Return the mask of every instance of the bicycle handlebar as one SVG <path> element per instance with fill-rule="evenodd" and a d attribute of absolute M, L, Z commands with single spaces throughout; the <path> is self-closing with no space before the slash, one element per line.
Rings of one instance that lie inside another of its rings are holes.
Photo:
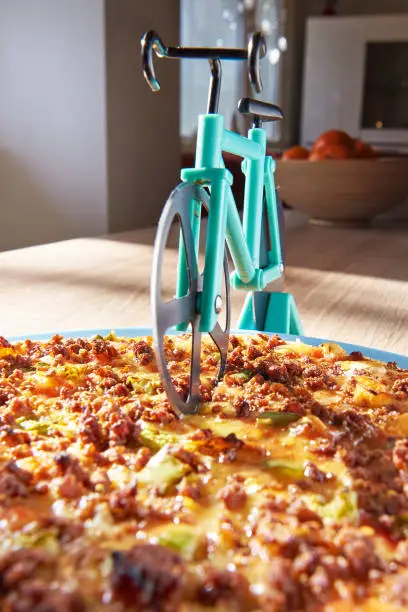
<path fill-rule="evenodd" d="M 194 59 L 199 59 L 218 60 L 218 62 L 223 59 L 234 60 L 248 60 L 248 74 L 250 82 L 258 94 L 262 91 L 262 84 L 259 66 L 259 61 L 266 53 L 266 42 L 264 36 L 259 32 L 254 33 L 251 37 L 249 42 L 248 49 L 231 48 L 175 47 L 166 47 L 157 33 L 153 31 L 149 31 L 144 34 L 141 41 L 141 51 L 143 67 L 143 73 L 146 80 L 154 93 L 160 90 L 160 84 L 156 77 L 153 62 L 153 50 L 159 58 Z"/>

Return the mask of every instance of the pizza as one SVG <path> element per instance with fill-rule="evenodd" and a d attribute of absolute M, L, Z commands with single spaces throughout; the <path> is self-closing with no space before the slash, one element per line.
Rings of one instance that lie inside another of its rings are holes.
<path fill-rule="evenodd" d="M 156 367 L 151 337 L 123 338 L 113 334 L 86 339 L 55 336 L 49 341 L 0 342 L 0 609 L 4 612 L 125 612 L 135 610 L 147 612 L 298 612 L 398 612 L 408 608 L 408 372 L 393 364 L 370 360 L 358 352 L 348 354 L 338 344 L 328 343 L 315 347 L 262 334 L 231 336 L 227 370 L 221 382 L 216 380 L 219 357 L 210 341 L 202 350 L 201 399 L 198 414 L 179 419 L 166 398 Z M 166 338 L 165 350 L 172 376 L 181 395 L 187 393 L 191 338 L 188 334 Z"/>

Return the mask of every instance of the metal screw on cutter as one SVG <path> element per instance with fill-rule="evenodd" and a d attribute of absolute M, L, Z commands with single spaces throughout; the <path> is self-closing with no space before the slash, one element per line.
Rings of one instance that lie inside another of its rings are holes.
<path fill-rule="evenodd" d="M 222 297 L 219 295 L 217 295 L 215 299 L 214 308 L 215 306 L 215 311 L 218 315 L 221 312 L 223 305 Z"/>

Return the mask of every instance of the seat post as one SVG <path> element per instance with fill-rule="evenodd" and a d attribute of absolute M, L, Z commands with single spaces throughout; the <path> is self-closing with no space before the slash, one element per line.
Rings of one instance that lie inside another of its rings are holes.
<path fill-rule="evenodd" d="M 218 113 L 219 102 L 221 83 L 221 78 L 222 74 L 221 63 L 218 58 L 210 58 L 209 63 L 211 72 L 211 76 L 208 97 L 207 110 L 207 114 L 213 114 Z"/>

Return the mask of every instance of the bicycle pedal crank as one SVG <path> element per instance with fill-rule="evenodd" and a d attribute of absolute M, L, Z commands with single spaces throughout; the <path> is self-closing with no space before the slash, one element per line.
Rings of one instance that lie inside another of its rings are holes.
<path fill-rule="evenodd" d="M 200 399 L 200 369 L 202 334 L 200 330 L 200 313 L 203 279 L 198 266 L 196 243 L 191 225 L 191 203 L 195 201 L 208 210 L 209 196 L 204 188 L 194 184 L 185 183 L 178 186 L 171 194 L 164 207 L 158 225 L 154 247 L 151 283 L 151 304 L 153 335 L 153 345 L 158 369 L 165 391 L 170 402 L 179 415 L 193 414 L 197 412 Z M 167 300 L 163 299 L 163 290 L 164 258 L 170 232 L 177 221 L 180 227 L 181 243 L 184 247 L 182 255 L 185 260 L 187 274 L 185 295 Z M 187 394 L 176 388 L 168 363 L 170 355 L 166 355 L 165 337 L 169 332 L 174 333 L 174 328 L 183 328 L 192 331 L 189 335 L 191 360 Z M 217 296 L 214 306 L 216 312 L 225 311 L 225 325 L 224 330 L 218 322 L 209 334 L 217 348 L 220 355 L 218 379 L 223 376 L 227 357 L 230 323 L 230 306 L 228 261 L 225 254 L 223 263 L 225 290 L 225 299 L 223 304 L 221 296 Z"/>

